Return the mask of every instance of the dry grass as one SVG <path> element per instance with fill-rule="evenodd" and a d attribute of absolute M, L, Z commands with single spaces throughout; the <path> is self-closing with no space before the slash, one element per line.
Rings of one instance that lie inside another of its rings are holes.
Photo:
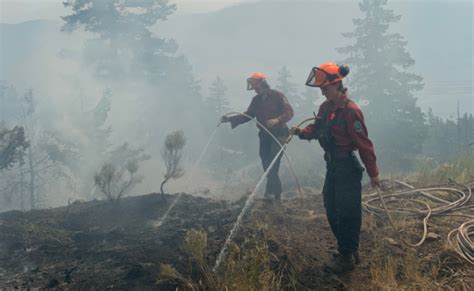
<path fill-rule="evenodd" d="M 418 172 L 415 176 L 419 185 L 434 185 L 446 183 L 450 178 L 460 184 L 467 184 L 474 181 L 474 155 L 465 155 L 454 159 L 452 161 L 444 163 L 440 165 L 427 161 L 423 162 L 419 168 Z"/>
<path fill-rule="evenodd" d="M 433 239 L 414 249 L 395 242 L 399 239 L 384 217 L 378 217 L 364 212 L 361 239 L 361 263 L 349 276 L 335 276 L 326 274 L 322 271 L 324 263 L 331 259 L 328 250 L 333 247 L 334 239 L 326 220 L 321 197 L 317 195 L 286 202 L 281 208 L 268 209 L 257 203 L 236 238 L 238 245 L 233 243 L 219 273 L 213 273 L 209 265 L 209 250 L 207 244 L 207 234 L 203 231 L 189 231 L 186 237 L 183 248 L 190 258 L 194 267 L 186 277 L 181 275 L 165 266 L 162 273 L 162 279 L 174 280 L 175 286 L 186 290 L 347 290 L 474 290 L 474 269 L 448 247 L 445 241 L 446 234 L 461 221 L 463 217 L 437 217 L 430 220 L 428 231 L 440 235 L 440 239 Z M 459 183 L 469 183 L 474 178 L 474 157 L 462 157 L 452 162 L 435 167 L 426 166 L 415 176 L 417 185 L 425 186 L 444 183 L 451 179 Z M 415 243 L 421 238 L 422 230 L 421 219 L 405 214 L 394 214 L 395 222 L 405 240 Z M 412 204 L 403 206 L 417 207 L 421 206 Z"/>
<path fill-rule="evenodd" d="M 437 232 L 444 232 L 441 241 L 428 241 L 418 248 L 410 248 L 400 244 L 393 245 L 393 241 L 383 239 L 388 237 L 395 238 L 393 231 L 383 219 L 368 215 L 364 219 L 363 229 L 367 231 L 368 237 L 373 238 L 369 243 L 372 250 L 371 262 L 368 269 L 369 276 L 364 284 L 367 289 L 358 284 L 356 290 L 457 290 L 473 290 L 474 284 L 474 270 L 443 242 L 445 235 L 449 230 L 449 219 L 438 218 L 436 222 L 443 221 L 444 225 L 435 226 L 433 223 L 429 226 Z M 405 231 L 401 234 L 407 239 L 418 240 L 421 233 L 420 229 L 414 227 L 415 223 L 408 218 L 400 215 L 397 225 Z"/>
<path fill-rule="evenodd" d="M 160 267 L 160 272 L 159 277 L 161 278 L 157 281 L 157 285 L 163 282 L 168 282 L 174 285 L 179 286 L 177 289 L 188 290 L 196 290 L 194 287 L 192 282 L 187 278 L 178 272 L 173 266 L 166 264 L 161 264 Z"/>
<path fill-rule="evenodd" d="M 270 270 L 270 254 L 264 240 L 260 241 L 251 238 L 245 241 L 241 249 L 234 243 L 229 249 L 227 259 L 219 272 L 213 272 L 211 267 L 207 259 L 207 232 L 200 230 L 191 230 L 186 233 L 183 249 L 190 258 L 190 269 L 187 276 L 180 274 L 176 269 L 169 265 L 161 265 L 161 270 L 158 284 L 165 283 L 172 283 L 177 289 L 188 290 L 234 290 L 238 291 L 251 290 L 280 290 L 277 278 L 274 273 Z"/>
<path fill-rule="evenodd" d="M 370 269 L 370 274 L 372 279 L 370 283 L 371 289 L 382 290 L 442 290 L 441 286 L 435 281 L 437 273 L 437 269 L 436 265 L 427 268 L 426 266 L 415 254 L 411 253 L 403 256 L 397 256 L 389 255 L 374 262 Z"/>
<path fill-rule="evenodd" d="M 50 227 L 49 226 L 36 223 L 24 222 L 19 225 L 23 229 L 24 239 L 26 248 L 30 248 L 30 242 L 35 241 L 41 239 L 47 242 L 52 242 L 57 243 L 61 245 L 66 245 L 72 241 L 69 233 L 63 230 Z"/>
<path fill-rule="evenodd" d="M 248 219 L 253 223 L 244 224 L 237 239 L 238 245 L 232 243 L 228 254 L 218 273 L 210 271 L 214 261 L 210 259 L 206 232 L 199 230 L 188 231 L 184 241 L 183 249 L 190 258 L 190 269 L 184 276 L 170 266 L 164 265 L 160 276 L 160 282 L 168 282 L 180 290 L 345 290 L 472 290 L 474 282 L 469 266 L 448 249 L 442 241 L 427 243 L 416 249 L 407 248 L 400 244 L 394 245 L 385 238 L 395 238 L 393 231 L 383 218 L 370 215 L 364 216 L 361 252 L 362 262 L 350 276 L 333 276 L 322 272 L 323 263 L 330 259 L 328 252 L 332 238 L 321 210 L 313 211 L 314 201 L 308 202 L 301 208 L 294 208 L 301 203 L 295 202 L 280 209 L 257 209 L 262 206 L 258 204 Z M 412 229 L 413 224 L 407 217 L 401 217 L 397 224 L 404 230 L 403 235 L 413 240 L 418 239 L 419 229 Z"/>
<path fill-rule="evenodd" d="M 372 277 L 374 287 L 377 289 L 386 290 L 395 290 L 400 288 L 398 284 L 397 279 L 398 266 L 396 258 L 391 256 L 387 256 L 389 257 L 384 258 L 380 261 L 375 262 L 373 266 L 370 269 L 370 273 Z"/>

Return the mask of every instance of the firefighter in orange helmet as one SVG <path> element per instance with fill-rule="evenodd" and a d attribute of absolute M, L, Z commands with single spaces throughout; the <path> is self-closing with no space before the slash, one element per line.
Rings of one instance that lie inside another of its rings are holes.
<path fill-rule="evenodd" d="M 317 139 L 325 153 L 324 157 L 327 164 L 327 171 L 323 191 L 324 204 L 329 223 L 338 243 L 338 254 L 334 254 L 334 260 L 326 266 L 326 270 L 335 273 L 343 273 L 352 270 L 358 261 L 358 252 L 362 213 L 361 208 L 361 182 L 363 169 L 354 152 L 358 151 L 361 159 L 366 168 L 373 187 L 379 187 L 379 172 L 376 162 L 376 158 L 373 145 L 369 138 L 363 115 L 359 106 L 348 98 L 347 88 L 342 85 L 343 78 L 349 74 L 349 67 L 329 62 L 313 68 L 306 82 L 306 86 L 319 87 L 326 99 L 320 106 L 315 123 L 309 125 L 303 129 L 292 127 L 291 132 L 306 140 Z"/>
<path fill-rule="evenodd" d="M 255 91 L 257 95 L 254 96 L 248 108 L 244 113 L 251 117 L 255 117 L 259 123 L 264 126 L 283 144 L 289 135 L 289 130 L 286 123 L 293 117 L 294 113 L 292 108 L 284 94 L 276 90 L 270 88 L 265 75 L 261 73 L 253 73 L 247 80 L 247 89 Z M 259 153 L 264 171 L 266 171 L 269 166 L 281 148 L 276 141 L 264 130 L 258 126 L 259 130 Z M 269 199 L 273 198 L 277 202 L 281 201 L 282 186 L 278 175 L 281 157 L 281 153 L 268 174 L 265 194 L 265 198 Z M 221 118 L 221 122 L 230 122 L 232 128 L 249 121 L 250 119 L 244 115 L 224 116 Z"/>

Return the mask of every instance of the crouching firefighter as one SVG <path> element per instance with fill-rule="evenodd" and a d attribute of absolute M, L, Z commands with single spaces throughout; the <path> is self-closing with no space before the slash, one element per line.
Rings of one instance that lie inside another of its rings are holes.
<path fill-rule="evenodd" d="M 306 83 L 306 86 L 319 87 L 326 99 L 320 106 L 315 122 L 302 129 L 295 127 L 291 127 L 291 133 L 297 135 L 302 139 L 308 140 L 317 139 L 325 152 L 324 157 L 327 164 L 327 170 L 323 190 L 323 198 L 327 216 L 331 229 L 337 240 L 338 246 L 338 254 L 334 254 L 333 261 L 326 265 L 325 270 L 336 274 L 350 271 L 354 269 L 354 264 L 359 261 L 358 252 L 361 223 L 361 180 L 364 169 L 359 162 L 354 152 L 358 149 L 360 157 L 366 168 L 373 187 L 379 187 L 379 172 L 377 167 L 373 144 L 369 138 L 363 115 L 359 106 L 348 98 L 347 88 L 343 86 L 342 80 L 349 72 L 349 67 L 332 63 L 326 63 L 312 69 Z"/>
<path fill-rule="evenodd" d="M 259 123 L 267 129 L 283 144 L 289 136 L 289 130 L 286 123 L 293 117 L 294 113 L 292 108 L 284 94 L 276 90 L 271 89 L 264 74 L 260 73 L 256 73 L 247 79 L 247 89 L 255 91 L 257 95 L 254 96 L 248 108 L 244 113 L 246 115 L 225 115 L 221 118 L 221 122 L 230 122 L 232 128 L 249 121 L 249 117 L 256 118 Z M 258 135 L 259 139 L 259 153 L 264 171 L 265 172 L 281 148 L 279 144 L 259 125 L 256 125 L 259 129 Z M 265 194 L 265 199 L 271 201 L 272 196 L 277 203 L 281 201 L 282 186 L 278 174 L 280 165 L 281 153 L 268 173 Z"/>

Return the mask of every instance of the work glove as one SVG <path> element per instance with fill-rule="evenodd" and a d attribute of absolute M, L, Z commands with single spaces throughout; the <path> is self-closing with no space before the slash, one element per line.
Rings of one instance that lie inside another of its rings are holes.
<path fill-rule="evenodd" d="M 273 118 L 275 119 L 270 119 L 265 122 L 265 124 L 267 128 L 271 128 L 278 124 L 279 123 L 279 119 L 277 118 Z"/>
<path fill-rule="evenodd" d="M 230 118 L 228 116 L 224 115 L 220 118 L 220 122 L 223 123 L 230 122 Z"/>
<path fill-rule="evenodd" d="M 293 135 L 298 135 L 298 137 L 301 133 L 303 131 L 299 128 L 294 126 L 295 127 L 291 127 L 290 130 L 290 134 Z"/>

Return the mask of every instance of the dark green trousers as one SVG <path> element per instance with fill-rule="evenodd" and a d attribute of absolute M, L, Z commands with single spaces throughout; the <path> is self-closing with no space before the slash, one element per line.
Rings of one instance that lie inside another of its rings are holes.
<path fill-rule="evenodd" d="M 266 171 L 269 166 L 281 148 L 269 134 L 261 130 L 259 133 L 259 138 L 260 142 L 259 149 L 259 153 L 264 171 Z M 278 156 L 277 160 L 269 172 L 267 178 L 265 197 L 275 196 L 273 197 L 278 200 L 281 199 L 282 188 L 280 179 L 279 178 L 279 170 L 282 153 Z M 279 140 L 282 145 L 288 136 L 288 129 L 284 128 L 274 133 Z"/>
<path fill-rule="evenodd" d="M 354 153 L 347 157 L 338 159 L 334 158 L 327 162 L 327 171 L 323 191 L 324 204 L 327 216 L 331 229 L 337 239 L 339 254 L 348 255 L 352 254 L 358 250 L 362 215 L 361 206 L 361 182 L 363 169 Z"/>

